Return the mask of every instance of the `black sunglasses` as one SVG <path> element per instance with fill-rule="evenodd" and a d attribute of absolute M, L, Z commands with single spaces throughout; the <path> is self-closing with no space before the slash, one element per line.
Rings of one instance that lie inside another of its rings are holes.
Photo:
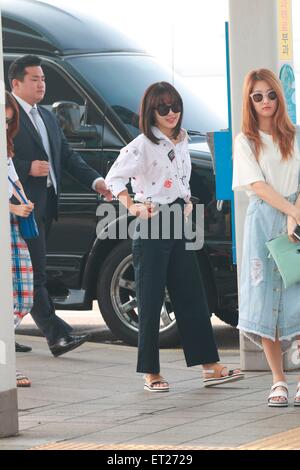
<path fill-rule="evenodd" d="M 261 102 L 264 98 L 266 95 L 270 100 L 274 101 L 277 97 L 277 93 L 273 90 L 272 90 L 265 93 L 259 92 L 255 92 L 251 94 L 250 95 L 250 96 L 254 102 Z"/>
<path fill-rule="evenodd" d="M 158 104 L 156 108 L 155 108 L 160 116 L 167 116 L 169 113 L 171 109 L 173 113 L 177 113 L 182 112 L 182 107 L 179 101 L 175 102 L 170 105 L 168 105 L 164 103 Z"/>

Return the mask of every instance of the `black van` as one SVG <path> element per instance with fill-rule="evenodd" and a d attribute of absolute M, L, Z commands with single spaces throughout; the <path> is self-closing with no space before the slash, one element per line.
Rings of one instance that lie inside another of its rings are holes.
<path fill-rule="evenodd" d="M 190 131 L 190 148 L 193 168 L 191 182 L 192 196 L 205 205 L 205 247 L 197 253 L 206 288 L 211 312 L 232 325 L 237 324 L 237 290 L 236 271 L 232 262 L 230 208 L 228 202 L 224 202 L 222 209 L 215 199 L 215 186 L 212 162 L 204 132 L 218 129 L 222 126 L 201 101 L 186 88 L 170 69 L 166 68 L 132 41 L 105 24 L 67 9 L 61 9 L 48 4 L 30 0 L 1 0 L 5 78 L 10 63 L 21 54 L 34 53 L 42 57 L 46 77 L 47 91 L 43 105 L 57 113 L 62 120 L 65 133 L 70 143 L 92 167 L 104 176 L 118 155 L 120 149 L 138 135 L 138 109 L 143 92 L 151 82 L 163 80 L 173 82 L 182 95 L 185 106 L 183 126 Z M 65 173 L 63 177 L 62 192 L 59 207 L 59 221 L 54 223 L 49 240 L 47 260 L 48 288 L 58 309 L 91 310 L 93 300 L 97 298 L 102 316 L 113 333 L 119 338 L 130 344 L 136 344 L 138 318 L 136 304 L 130 240 L 100 240 L 96 237 L 97 207 L 103 200 Z M 163 346 L 174 344 L 178 341 L 175 319 L 167 292 L 161 315 L 160 341 Z"/>

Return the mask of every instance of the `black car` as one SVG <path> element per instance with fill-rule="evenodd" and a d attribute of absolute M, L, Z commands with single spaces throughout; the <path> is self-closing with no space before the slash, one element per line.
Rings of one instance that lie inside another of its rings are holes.
<path fill-rule="evenodd" d="M 237 324 L 237 284 L 235 267 L 232 263 L 230 207 L 228 202 L 219 205 L 215 198 L 215 183 L 211 156 L 206 141 L 205 131 L 218 130 L 222 125 L 212 113 L 207 110 L 199 98 L 191 93 L 171 70 L 163 66 L 132 41 L 109 26 L 90 17 L 43 3 L 29 0 L 1 0 L 5 77 L 10 63 L 20 55 L 29 53 L 38 54 L 43 60 L 43 67 L 46 76 L 47 92 L 42 105 L 52 110 L 60 117 L 66 136 L 71 144 L 93 168 L 105 176 L 122 147 L 138 135 L 138 116 L 139 104 L 144 91 L 152 82 L 164 80 L 173 82 L 183 97 L 185 108 L 183 125 L 190 133 L 190 150 L 192 161 L 191 191 L 195 201 L 199 201 L 205 205 L 205 247 L 197 253 L 206 288 L 211 312 L 232 325 Z M 119 338 L 131 344 L 136 344 L 138 316 L 136 307 L 135 290 L 130 240 L 101 240 L 96 235 L 97 207 L 104 202 L 98 195 L 88 190 L 64 172 L 59 207 L 59 221 L 54 224 L 49 238 L 47 260 L 48 287 L 57 308 L 83 310 L 91 309 L 93 300 L 97 298 L 102 316 L 113 333 Z M 178 340 L 175 319 L 167 292 L 162 312 L 160 334 L 161 346 L 175 344 Z M 118 226 L 119 220 L 117 216 L 114 222 Z"/>

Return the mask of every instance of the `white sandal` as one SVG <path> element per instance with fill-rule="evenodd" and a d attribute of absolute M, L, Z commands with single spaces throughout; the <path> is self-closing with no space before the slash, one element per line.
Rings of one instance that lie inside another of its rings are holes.
<path fill-rule="evenodd" d="M 146 390 L 152 392 L 159 392 L 157 393 L 164 392 L 168 392 L 169 390 L 169 384 L 161 375 L 159 379 L 153 379 L 152 381 L 148 381 L 147 378 L 147 374 L 143 375 L 144 381 L 144 390 Z"/>
<path fill-rule="evenodd" d="M 213 369 L 203 369 L 203 374 L 209 374 L 213 375 L 210 378 L 204 377 L 203 382 L 204 387 L 209 387 L 227 383 L 232 382 L 238 381 L 244 379 L 245 374 L 239 369 L 228 370 L 227 366 L 219 365 Z M 222 376 L 221 373 L 225 368 L 228 373 Z"/>
<path fill-rule="evenodd" d="M 294 406 L 300 406 L 300 399 L 299 401 L 300 395 L 300 382 L 298 382 L 297 386 L 297 390 L 296 394 L 294 398 Z"/>
<path fill-rule="evenodd" d="M 287 407 L 288 405 L 288 386 L 286 382 L 280 381 L 278 382 L 277 382 L 271 387 L 271 391 L 268 397 L 268 406 L 273 407 Z M 281 397 L 285 399 L 286 400 L 282 401 L 274 400 L 272 399 L 277 397 Z M 285 390 L 277 390 L 275 389 L 279 387 L 283 387 Z"/>

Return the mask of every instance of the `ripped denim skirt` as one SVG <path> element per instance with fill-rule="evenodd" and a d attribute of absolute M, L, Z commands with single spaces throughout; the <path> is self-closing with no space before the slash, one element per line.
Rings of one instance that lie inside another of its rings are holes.
<path fill-rule="evenodd" d="M 300 333 L 300 282 L 286 289 L 284 288 L 281 276 L 272 257 L 268 257 L 269 253 L 265 243 L 277 236 L 287 231 L 287 216 L 271 206 L 256 196 L 251 196 L 247 211 L 244 232 L 243 252 L 239 298 L 239 319 L 238 328 L 252 341 L 261 347 L 261 337 L 268 338 L 275 341 L 276 333 L 282 344 L 282 350 L 286 351 Z M 297 200 L 298 193 L 285 198 L 293 203 Z"/>

